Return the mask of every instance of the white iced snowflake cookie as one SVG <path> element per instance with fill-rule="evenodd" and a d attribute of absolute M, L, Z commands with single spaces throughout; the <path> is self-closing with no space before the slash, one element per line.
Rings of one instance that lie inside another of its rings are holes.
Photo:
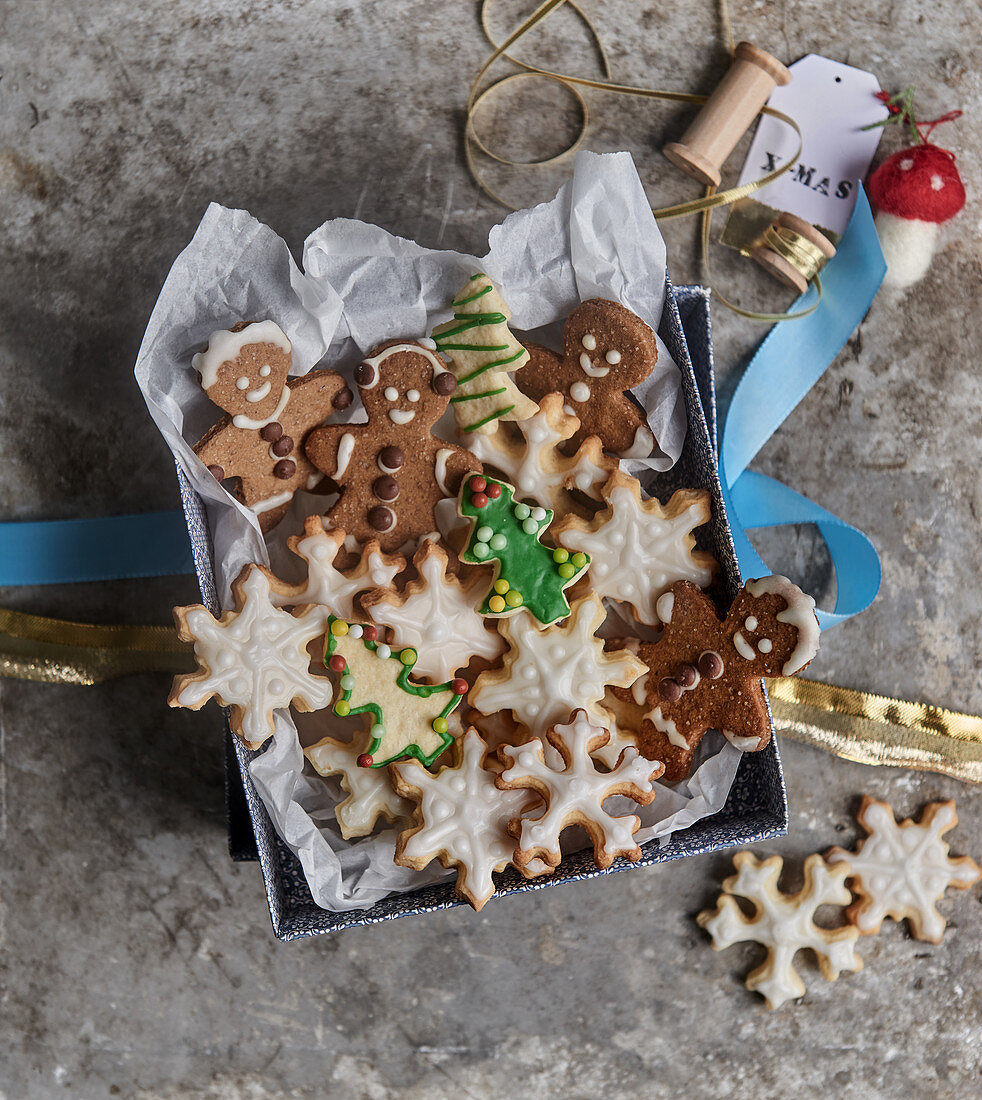
<path fill-rule="evenodd" d="M 716 909 L 702 911 L 695 920 L 712 936 L 714 950 L 722 950 L 737 943 L 754 941 L 769 949 L 765 962 L 748 974 L 745 983 L 748 989 L 760 992 L 771 1009 L 805 994 L 805 987 L 793 964 L 795 954 L 802 949 L 810 949 L 815 954 L 823 977 L 833 982 L 842 971 L 859 971 L 863 963 L 853 949 L 859 932 L 851 926 L 830 929 L 817 926 L 812 918 L 821 905 L 845 906 L 852 897 L 844 882 L 850 871 L 847 865 L 831 868 L 817 855 L 810 856 L 804 863 L 804 887 L 795 895 L 786 895 L 777 888 L 784 862 L 777 855 L 760 862 L 749 852 L 743 851 L 732 857 L 738 874 L 725 879 Z M 731 894 L 746 899 L 754 905 L 754 915 L 747 918 Z"/>
<path fill-rule="evenodd" d="M 475 434 L 464 437 L 463 441 L 470 451 L 484 463 L 499 470 L 515 489 L 515 501 L 534 499 L 539 505 L 552 509 L 559 518 L 570 511 L 571 501 L 564 490 L 574 488 L 596 499 L 611 472 L 617 468 L 617 462 L 603 454 L 600 439 L 588 437 L 571 457 L 560 452 L 559 444 L 572 437 L 579 428 L 579 420 L 564 411 L 562 395 L 548 394 L 540 403 L 538 413 L 490 436 Z"/>
<path fill-rule="evenodd" d="M 335 815 L 343 838 L 352 839 L 369 835 L 375 828 L 380 817 L 391 824 L 409 817 L 413 806 L 395 792 L 387 769 L 359 767 L 358 759 L 367 749 L 369 739 L 364 734 L 351 743 L 344 743 L 328 737 L 304 750 L 304 754 L 319 775 L 325 777 L 340 776 L 340 784 L 347 797 L 335 806 Z"/>
<path fill-rule="evenodd" d="M 417 674 L 440 681 L 449 679 L 476 655 L 492 662 L 504 649 L 504 640 L 495 632 L 487 629 L 484 618 L 476 610 L 483 597 L 488 582 L 479 577 L 476 584 L 466 588 L 454 577 L 447 574 L 448 558 L 447 552 L 433 542 L 424 542 L 412 560 L 420 578 L 408 584 L 402 596 L 390 588 L 374 589 L 363 597 L 362 605 L 373 622 L 391 629 L 398 644 L 416 646 L 419 655 L 415 668 Z"/>
<path fill-rule="evenodd" d="M 544 629 L 528 614 L 499 621 L 499 631 L 510 645 L 502 668 L 481 672 L 468 697 L 469 704 L 487 715 L 509 708 L 518 721 L 533 733 L 545 733 L 550 726 L 568 719 L 573 710 L 581 708 L 600 722 L 603 714 L 596 705 L 603 699 L 607 684 L 628 687 L 648 669 L 643 662 L 626 650 L 605 652 L 601 641 L 595 635 L 606 614 L 600 598 L 593 593 L 572 603 L 570 616 L 564 621 Z"/>
<path fill-rule="evenodd" d="M 519 868 L 537 858 L 554 867 L 561 861 L 560 835 L 570 825 L 582 825 L 593 842 L 595 862 L 600 869 L 608 868 L 619 855 L 636 862 L 642 853 L 632 837 L 641 825 L 637 815 L 613 816 L 602 808 L 606 798 L 622 794 L 645 806 L 654 799 L 653 781 L 664 771 L 662 764 L 641 758 L 633 746 L 624 749 L 617 764 L 608 772 L 599 772 L 591 754 L 606 743 L 610 734 L 603 727 L 592 724 L 584 710 L 575 710 L 568 725 L 555 725 L 547 734 L 548 743 L 561 755 L 561 761 L 546 761 L 544 743 L 537 738 L 524 745 L 499 747 L 499 757 L 506 768 L 496 781 L 501 790 L 529 789 L 538 793 L 547 805 L 542 815 L 512 819 L 508 828 L 520 843 L 513 860 Z"/>
<path fill-rule="evenodd" d="M 292 705 L 305 712 L 330 706 L 334 688 L 328 679 L 310 675 L 307 645 L 325 632 L 328 621 L 327 609 L 315 606 L 298 607 L 292 614 L 276 608 L 272 602 L 268 577 L 260 567 L 248 565 L 231 587 L 236 605 L 216 619 L 201 604 L 173 609 L 180 639 L 193 643 L 198 671 L 176 676 L 168 700 L 170 706 L 197 710 L 214 695 L 222 705 L 230 707 L 230 726 L 249 748 L 259 748 L 274 732 L 273 711 Z"/>
<path fill-rule="evenodd" d="M 521 815 L 535 801 L 526 790 L 514 791 L 501 790 L 495 784 L 495 773 L 485 767 L 486 744 L 474 728 L 470 726 L 459 745 L 459 762 L 432 774 L 415 761 L 404 761 L 390 765 L 394 787 L 400 795 L 417 803 L 413 827 L 400 833 L 397 841 L 395 863 L 421 871 L 436 857 L 445 868 L 457 867 L 456 893 L 479 911 L 496 891 L 491 873 L 503 870 L 513 858 L 514 842 L 507 830 L 508 822 Z"/>
<path fill-rule="evenodd" d="M 285 584 L 265 569 L 270 582 L 272 603 L 280 607 L 314 603 L 327 608 L 338 618 L 347 619 L 357 617 L 353 604 L 356 596 L 370 589 L 390 585 L 396 576 L 406 568 L 405 558 L 400 555 L 392 555 L 382 552 L 377 541 L 370 541 L 361 548 L 361 556 L 355 568 L 344 574 L 333 564 L 347 541 L 345 531 L 338 529 L 325 530 L 320 516 L 311 516 L 306 518 L 303 536 L 291 536 L 288 540 L 289 548 L 308 564 L 308 577 L 302 585 Z"/>
<path fill-rule="evenodd" d="M 908 819 L 898 824 L 891 806 L 866 795 L 856 818 L 868 834 L 853 853 L 837 847 L 825 854 L 831 864 L 848 863 L 853 890 L 860 898 L 847 909 L 847 916 L 863 935 L 877 933 L 886 917 L 899 921 L 907 918 L 916 939 L 940 944 L 946 922 L 934 906 L 949 886 L 964 889 L 982 878 L 982 869 L 971 857 L 950 858 L 948 844 L 940 838 L 958 823 L 953 800 L 931 803 L 924 808 L 918 822 Z"/>
<path fill-rule="evenodd" d="M 675 581 L 686 579 L 705 589 L 711 582 L 717 563 L 710 553 L 694 550 L 695 541 L 692 530 L 710 520 L 709 493 L 703 490 L 678 490 L 664 507 L 656 499 L 642 500 L 640 482 L 620 471 L 613 472 L 601 491 L 607 507 L 588 522 L 575 515 L 566 516 L 553 530 L 557 543 L 571 551 L 582 551 L 591 555 L 590 586 L 602 597 L 630 604 L 638 621 L 654 627 L 661 624 L 656 608 L 659 599 Z"/>

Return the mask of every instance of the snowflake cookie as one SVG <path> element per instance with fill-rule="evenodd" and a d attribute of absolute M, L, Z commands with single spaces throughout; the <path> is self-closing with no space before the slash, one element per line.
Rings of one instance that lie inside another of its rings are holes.
<path fill-rule="evenodd" d="M 484 766 L 488 746 L 474 728 L 470 726 L 459 744 L 459 762 L 432 774 L 413 760 L 393 764 L 390 769 L 394 786 L 400 795 L 417 803 L 413 827 L 401 833 L 397 840 L 395 863 L 421 871 L 436 857 L 445 868 L 457 867 L 456 893 L 478 911 L 496 891 L 491 873 L 502 870 L 512 861 L 515 845 L 507 830 L 508 823 L 539 801 L 526 790 L 501 790 L 495 784 L 495 773 Z"/>
<path fill-rule="evenodd" d="M 300 711 L 320 710 L 330 704 L 334 688 L 328 679 L 310 676 L 308 644 L 326 632 L 328 617 L 325 609 L 313 606 L 299 608 L 291 614 L 272 605 L 268 578 L 260 567 L 248 565 L 231 587 L 236 605 L 216 620 L 202 604 L 173 609 L 180 640 L 193 642 L 198 671 L 176 676 L 167 702 L 171 706 L 197 710 L 213 697 L 229 709 L 229 725 L 250 749 L 257 749 L 274 733 L 273 711 L 293 705 Z"/>
<path fill-rule="evenodd" d="M 725 879 L 716 909 L 702 911 L 695 920 L 712 936 L 714 950 L 721 950 L 740 942 L 757 942 L 769 949 L 765 962 L 747 975 L 746 987 L 761 993 L 771 1009 L 805 994 L 805 987 L 793 964 L 795 954 L 801 949 L 810 949 L 816 955 L 823 978 L 834 982 L 842 971 L 859 971 L 863 962 L 853 949 L 859 933 L 853 926 L 830 929 L 817 926 L 813 919 L 817 908 L 826 904 L 845 906 L 852 897 L 844 882 L 850 871 L 847 865 L 830 869 L 820 855 L 812 855 L 804 862 L 804 887 L 794 895 L 784 894 L 777 888 L 784 862 L 778 855 L 759 862 L 751 852 L 743 851 L 732 857 L 738 874 Z M 747 918 L 732 895 L 746 899 L 754 905 L 754 915 Z"/>
<path fill-rule="evenodd" d="M 607 507 L 588 522 L 575 515 L 566 516 L 555 528 L 555 538 L 566 550 L 585 552 L 591 556 L 590 586 L 602 597 L 630 604 L 638 621 L 654 627 L 662 624 L 656 610 L 657 600 L 675 581 L 685 579 L 705 589 L 711 582 L 717 563 L 710 553 L 694 550 L 695 541 L 692 530 L 711 519 L 708 491 L 679 489 L 664 507 L 657 499 L 642 500 L 640 482 L 620 471 L 613 472 L 601 491 Z"/>
<path fill-rule="evenodd" d="M 562 454 L 558 446 L 577 432 L 580 423 L 577 418 L 565 412 L 562 394 L 552 393 L 543 398 L 536 415 L 489 435 L 473 434 L 464 438 L 467 448 L 482 462 L 500 471 L 515 488 L 517 498 L 533 498 L 541 507 L 550 508 L 560 517 L 570 511 L 571 501 L 565 490 L 573 487 L 598 500 L 600 489 L 618 466 L 617 461 L 604 455 L 599 438 L 589 436 L 572 456 Z"/>
<path fill-rule="evenodd" d="M 508 828 L 520 843 L 513 860 L 519 868 L 538 858 L 555 868 L 561 861 L 560 835 L 567 826 L 580 824 L 592 839 L 596 866 L 606 870 L 619 855 L 636 862 L 641 856 L 641 850 L 632 837 L 641 825 L 637 815 L 613 816 L 602 808 L 606 798 L 622 794 L 645 806 L 655 798 L 653 782 L 664 771 L 662 764 L 644 759 L 633 746 L 624 749 L 616 765 L 608 772 L 600 772 L 590 754 L 607 743 L 610 734 L 603 727 L 592 724 L 585 710 L 577 709 L 567 725 L 556 725 L 547 732 L 547 740 L 563 759 L 554 765 L 545 759 L 545 745 L 537 738 L 522 746 L 501 746 L 498 754 L 506 769 L 495 781 L 502 790 L 530 789 L 541 795 L 547 807 L 539 817 L 514 817 Z"/>
<path fill-rule="evenodd" d="M 290 536 L 288 543 L 291 550 L 305 561 L 308 567 L 308 577 L 302 585 L 292 585 L 280 580 L 266 569 L 275 606 L 294 606 L 304 604 L 316 604 L 327 608 L 337 617 L 347 619 L 354 617 L 354 597 L 370 589 L 390 585 L 396 576 L 406 568 L 405 557 L 383 553 L 377 540 L 371 540 L 362 547 L 360 559 L 353 570 L 343 574 L 334 564 L 345 543 L 346 533 L 340 529 L 325 530 L 321 516 L 310 516 L 305 520 L 303 536 Z"/>
<path fill-rule="evenodd" d="M 602 714 L 597 707 L 608 685 L 628 687 L 648 670 L 642 661 L 626 650 L 606 652 L 595 633 L 606 617 L 600 597 L 593 593 L 573 603 L 570 615 L 564 622 L 543 629 L 531 616 L 520 616 L 501 620 L 499 630 L 510 646 L 502 668 L 481 672 L 469 696 L 470 704 L 486 715 L 509 708 L 518 721 L 534 734 L 543 733 L 551 726 L 567 720 L 574 709 L 581 708 L 602 723 Z"/>
<path fill-rule="evenodd" d="M 847 917 L 863 935 L 877 933 L 885 917 L 899 921 L 908 918 L 913 937 L 940 944 L 946 922 L 934 906 L 949 886 L 964 889 L 982 878 L 982 868 L 969 857 L 950 858 L 948 844 L 940 838 L 958 823 L 953 800 L 931 803 L 924 808 L 918 822 L 908 819 L 898 824 L 891 806 L 866 795 L 856 819 L 868 834 L 854 853 L 833 847 L 825 856 L 831 864 L 847 863 L 853 890 L 860 898 L 847 909 Z"/>
<path fill-rule="evenodd" d="M 505 648 L 503 639 L 485 626 L 484 617 L 476 609 L 481 599 L 473 584 L 466 588 L 448 572 L 447 552 L 433 542 L 426 541 L 412 558 L 419 579 L 409 583 L 401 596 L 391 588 L 376 588 L 363 597 L 362 605 L 374 623 L 391 629 L 399 644 L 417 647 L 416 673 L 439 681 L 448 680 L 476 655 L 493 662 Z M 482 590 L 487 581 L 478 579 L 477 587 Z"/>
<path fill-rule="evenodd" d="M 366 768 L 358 763 L 368 744 L 367 736 L 363 735 L 351 743 L 344 743 L 328 737 L 304 750 L 304 754 L 319 775 L 325 777 L 340 776 L 340 786 L 348 796 L 336 805 L 335 814 L 343 838 L 351 839 L 369 835 L 374 829 L 380 817 L 391 824 L 409 817 L 412 805 L 396 793 L 387 769 Z"/>
<path fill-rule="evenodd" d="M 378 630 L 374 625 L 349 622 L 330 616 L 325 659 L 326 666 L 338 676 L 338 693 L 333 709 L 340 717 L 370 715 L 370 747 L 357 758 L 359 766 L 378 768 L 404 756 L 413 756 L 428 766 L 452 744 L 454 738 L 449 729 L 449 717 L 469 687 L 464 679 L 458 679 L 434 685 L 418 684 L 410 678 L 418 655 L 412 646 L 396 650 L 378 640 Z"/>

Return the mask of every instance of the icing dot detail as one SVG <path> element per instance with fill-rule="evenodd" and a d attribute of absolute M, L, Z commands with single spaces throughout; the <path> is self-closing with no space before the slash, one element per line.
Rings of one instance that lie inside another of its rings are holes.
<path fill-rule="evenodd" d="M 565 548 L 558 548 L 552 552 L 553 561 L 560 564 L 568 561 L 570 554 Z"/>
<path fill-rule="evenodd" d="M 507 544 L 507 537 L 503 534 L 499 533 L 492 536 L 489 544 L 492 550 L 498 551 L 505 548 Z"/>
<path fill-rule="evenodd" d="M 490 598 L 489 603 L 489 609 L 495 613 L 501 613 L 505 608 L 506 604 L 504 598 L 498 594 Z"/>
<path fill-rule="evenodd" d="M 398 390 L 392 386 L 388 386 L 384 391 L 385 400 L 392 402 L 398 400 L 399 396 Z"/>
<path fill-rule="evenodd" d="M 477 492 L 472 495 L 472 503 L 474 507 L 480 509 L 487 506 L 489 498 L 482 492 Z"/>
<path fill-rule="evenodd" d="M 538 529 L 538 523 L 533 518 L 529 517 L 523 521 L 523 530 L 528 534 L 535 534 Z"/>
<path fill-rule="evenodd" d="M 469 483 L 469 487 L 473 493 L 481 493 L 485 491 L 487 487 L 487 482 L 485 478 L 480 476 L 475 476 L 470 479 Z"/>
<path fill-rule="evenodd" d="M 495 581 L 493 586 L 496 593 L 501 594 L 508 592 L 510 585 L 508 581 L 502 578 L 500 578 Z"/>
<path fill-rule="evenodd" d="M 510 589 L 505 595 L 505 601 L 509 607 L 517 607 L 522 605 L 523 599 L 521 593 L 514 589 Z"/>
<path fill-rule="evenodd" d="M 420 395 L 418 390 L 414 389 L 407 390 L 406 396 L 409 401 L 414 403 L 420 401 Z"/>
<path fill-rule="evenodd" d="M 493 529 L 487 525 L 483 525 L 477 528 L 476 535 L 477 539 L 482 542 L 488 542 L 491 538 L 493 534 Z"/>
<path fill-rule="evenodd" d="M 388 659 L 391 655 L 391 648 L 387 645 L 383 643 L 377 645 L 376 653 L 382 659 Z"/>
<path fill-rule="evenodd" d="M 524 520 L 530 517 L 531 513 L 531 508 L 526 504 L 520 503 L 514 506 L 514 515 L 520 520 Z"/>
<path fill-rule="evenodd" d="M 621 362 L 621 353 L 616 350 L 610 350 L 605 355 L 605 359 L 610 365 L 615 365 Z"/>
<path fill-rule="evenodd" d="M 340 680 L 340 685 L 343 690 L 348 691 L 352 691 L 355 686 L 355 677 L 350 674 L 344 674 Z"/>
<path fill-rule="evenodd" d="M 372 756 L 366 752 L 357 756 L 357 766 L 361 768 L 371 768 L 374 762 Z"/>
<path fill-rule="evenodd" d="M 468 689 L 468 684 L 466 680 L 460 677 L 459 677 L 452 680 L 451 687 L 455 695 L 463 695 L 467 693 Z"/>
<path fill-rule="evenodd" d="M 542 522 L 546 517 L 546 510 L 538 505 L 530 510 L 530 517 L 538 522 Z"/>
<path fill-rule="evenodd" d="M 492 499 L 496 499 L 500 497 L 502 492 L 500 484 L 493 483 L 487 486 L 486 493 L 487 496 Z"/>
<path fill-rule="evenodd" d="M 478 542 L 474 544 L 471 552 L 475 558 L 482 560 L 486 559 L 490 554 L 490 548 L 488 544 L 483 542 Z"/>
<path fill-rule="evenodd" d="M 585 554 L 581 552 L 575 552 L 570 559 L 575 568 L 581 568 L 586 565 L 587 559 Z"/>
<path fill-rule="evenodd" d="M 347 662 L 345 658 L 339 654 L 336 654 L 329 659 L 328 666 L 333 672 L 343 672 L 347 666 Z"/>
<path fill-rule="evenodd" d="M 331 625 L 331 633 L 335 636 L 342 637 L 348 634 L 350 625 L 342 620 L 335 620 Z"/>
<path fill-rule="evenodd" d="M 334 712 L 339 716 L 344 717 L 350 715 L 350 703 L 342 699 L 337 702 L 334 706 Z"/>
<path fill-rule="evenodd" d="M 354 639 L 361 639 L 363 635 L 363 628 L 361 624 L 351 624 L 349 627 L 349 636 Z"/>
<path fill-rule="evenodd" d="M 412 665 L 417 659 L 417 653 L 412 647 L 408 647 L 399 652 L 399 660 L 405 665 Z"/>
<path fill-rule="evenodd" d="M 442 717 L 433 718 L 431 725 L 434 731 L 439 734 L 443 734 L 447 732 L 448 728 L 448 723 L 446 718 Z"/>
<path fill-rule="evenodd" d="M 596 337 L 591 333 L 586 333 L 581 340 L 582 345 L 586 350 L 591 351 L 595 350 L 597 345 Z"/>
<path fill-rule="evenodd" d="M 380 739 L 385 736 L 386 730 L 384 725 L 380 723 L 376 723 L 371 726 L 370 735 L 373 740 Z"/>
<path fill-rule="evenodd" d="M 567 580 L 573 577 L 576 571 L 574 566 L 570 562 L 566 562 L 558 566 L 558 574 L 562 579 Z"/>

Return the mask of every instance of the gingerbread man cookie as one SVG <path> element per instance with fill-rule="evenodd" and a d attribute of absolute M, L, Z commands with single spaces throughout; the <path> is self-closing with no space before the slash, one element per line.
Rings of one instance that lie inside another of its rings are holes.
<path fill-rule="evenodd" d="M 480 461 L 464 449 L 433 436 L 430 429 L 445 411 L 456 382 L 439 357 L 422 342 L 390 342 L 380 346 L 356 368 L 355 377 L 368 417 L 368 423 L 325 426 L 310 433 L 305 452 L 312 463 L 338 486 L 342 497 L 327 514 L 326 520 L 363 543 L 375 539 L 386 553 L 437 529 L 434 509 L 441 499 L 455 495 L 463 473 L 480 471 Z"/>
<path fill-rule="evenodd" d="M 819 631 L 813 600 L 784 577 L 772 576 L 746 582 L 721 623 L 711 600 L 693 582 L 677 581 L 658 599 L 657 614 L 666 627 L 659 642 L 638 644 L 638 656 L 649 668 L 644 691 L 645 715 L 637 732 L 639 745 L 644 756 L 665 762 L 667 781 L 679 780 L 687 776 L 695 750 L 708 728 L 719 729 L 741 751 L 756 751 L 767 745 L 771 730 L 760 679 L 766 676 L 790 676 L 803 670 L 818 651 Z M 638 701 L 629 690 L 613 688 L 613 694 L 623 701 Z"/>
<path fill-rule="evenodd" d="M 580 428 L 569 445 L 574 448 L 591 435 L 600 437 L 605 450 L 630 459 L 650 456 L 655 442 L 643 413 L 625 393 L 650 375 L 658 360 L 656 336 L 647 324 L 620 303 L 593 298 L 581 304 L 569 316 L 564 327 L 564 352 L 562 356 L 538 345 L 527 345 L 531 360 L 514 376 L 520 389 L 537 402 L 554 390 L 562 393 L 569 412 L 580 420 Z"/>
<path fill-rule="evenodd" d="M 287 378 L 291 363 L 291 343 L 276 323 L 268 320 L 213 332 L 206 350 L 194 356 L 193 364 L 210 399 L 227 412 L 193 448 L 217 480 L 238 478 L 237 498 L 257 514 L 261 530 L 268 531 L 283 518 L 297 489 L 314 489 L 323 479 L 304 454 L 303 445 L 310 430 L 351 403 L 352 395 L 343 378 L 333 371 L 313 371 L 302 377 Z"/>

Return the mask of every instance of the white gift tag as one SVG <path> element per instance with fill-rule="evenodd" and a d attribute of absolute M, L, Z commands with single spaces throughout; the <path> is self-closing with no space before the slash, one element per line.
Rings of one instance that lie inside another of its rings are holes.
<path fill-rule="evenodd" d="M 767 105 L 792 117 L 802 133 L 802 151 L 797 165 L 774 182 L 753 193 L 752 200 L 798 216 L 811 223 L 840 235 L 845 229 L 855 203 L 857 182 L 866 175 L 883 129 L 862 130 L 866 126 L 883 120 L 888 114 L 886 106 L 874 97 L 880 86 L 874 74 L 811 53 L 788 67 L 794 76 L 789 85 L 775 88 Z M 794 154 L 798 137 L 781 121 L 765 116 L 760 121 L 738 181 L 741 186 L 784 164 Z"/>

